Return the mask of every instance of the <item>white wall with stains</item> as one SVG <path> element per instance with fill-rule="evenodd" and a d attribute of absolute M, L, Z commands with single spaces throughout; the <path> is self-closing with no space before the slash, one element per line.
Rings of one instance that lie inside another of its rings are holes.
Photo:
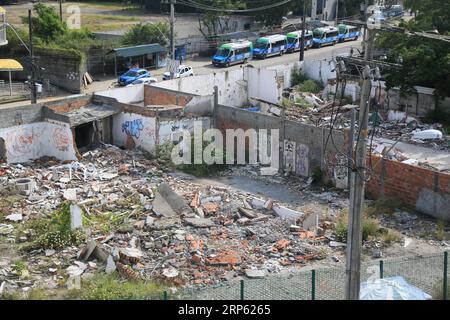
<path fill-rule="evenodd" d="M 8 163 L 17 163 L 26 162 L 40 158 L 44 156 L 54 157 L 62 161 L 69 160 L 77 160 L 73 139 L 72 132 L 69 125 L 64 123 L 56 123 L 41 122 L 0 129 L 0 137 L 5 140 L 6 155 Z"/>
<path fill-rule="evenodd" d="M 173 135 L 179 132 L 186 131 L 190 132 L 192 135 L 194 132 L 194 125 L 196 121 L 199 124 L 202 131 L 204 131 L 211 128 L 211 119 L 208 117 L 201 117 L 199 118 L 181 119 L 166 121 L 161 121 L 159 131 L 160 143 L 163 143 L 168 140 L 172 139 Z"/>

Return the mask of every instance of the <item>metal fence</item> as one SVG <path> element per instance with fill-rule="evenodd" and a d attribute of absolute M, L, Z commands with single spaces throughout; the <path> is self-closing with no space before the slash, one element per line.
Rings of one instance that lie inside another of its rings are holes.
<path fill-rule="evenodd" d="M 188 289 L 172 294 L 165 292 L 160 299 L 171 300 L 304 300 L 345 300 L 345 268 L 322 268 L 306 271 L 293 273 L 286 276 L 270 276 L 263 279 L 255 279 L 241 280 L 203 289 Z M 448 252 L 424 256 L 404 257 L 400 258 L 363 262 L 361 266 L 361 283 L 379 278 L 385 278 L 395 276 L 401 276 L 410 284 L 419 288 L 429 294 L 435 300 L 448 300 L 449 293 L 448 280 L 450 273 L 448 269 Z"/>

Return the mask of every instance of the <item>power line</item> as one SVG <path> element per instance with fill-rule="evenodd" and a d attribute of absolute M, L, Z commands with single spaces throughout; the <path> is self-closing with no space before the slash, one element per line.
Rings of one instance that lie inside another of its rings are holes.
<path fill-rule="evenodd" d="M 204 10 L 208 11 L 212 11 L 228 13 L 245 13 L 262 11 L 274 8 L 285 5 L 291 2 L 293 1 L 291 0 L 285 0 L 278 3 L 272 4 L 267 5 L 255 8 L 245 9 L 231 9 L 219 8 L 204 4 L 199 3 L 192 0 L 178 0 L 178 3 L 195 8 Z"/>

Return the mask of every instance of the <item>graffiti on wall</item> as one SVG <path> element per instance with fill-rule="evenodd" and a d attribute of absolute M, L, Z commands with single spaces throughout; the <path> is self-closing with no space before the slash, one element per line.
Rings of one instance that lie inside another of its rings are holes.
<path fill-rule="evenodd" d="M 126 137 L 125 147 L 128 149 L 133 149 L 136 147 L 136 143 L 133 139 L 139 139 L 141 136 L 141 134 L 144 129 L 144 127 L 142 119 L 133 119 L 135 120 L 124 121 L 122 124 L 122 132 L 126 133 L 127 139 Z"/>
<path fill-rule="evenodd" d="M 348 185 L 348 166 L 347 159 L 345 156 L 336 154 L 335 158 L 335 162 L 334 173 L 335 184 L 337 188 L 345 189 Z"/>
<path fill-rule="evenodd" d="M 16 130 L 9 133 L 6 138 L 6 144 L 8 151 L 9 156 L 13 157 L 18 156 L 22 156 L 31 153 L 33 150 L 33 143 L 38 139 L 39 139 L 42 134 L 43 133 L 32 128 L 21 128 Z"/>
<path fill-rule="evenodd" d="M 60 151 L 68 151 L 70 145 L 71 139 L 71 138 L 65 129 L 65 128 L 58 127 L 53 130 L 53 141 L 56 149 Z"/>
<path fill-rule="evenodd" d="M 142 119 L 134 119 L 136 120 L 126 121 L 122 124 L 122 132 L 125 132 L 127 136 L 139 139 L 142 131 L 144 129 L 144 125 L 143 124 Z"/>
<path fill-rule="evenodd" d="M 296 145 L 295 141 L 285 140 L 284 143 L 284 157 L 285 171 L 288 172 L 294 172 L 295 170 L 295 149 Z"/>
<path fill-rule="evenodd" d="M 302 144 L 298 144 L 297 148 L 296 149 L 295 166 L 295 170 L 296 174 L 306 177 L 309 176 L 309 149 L 307 145 Z"/>

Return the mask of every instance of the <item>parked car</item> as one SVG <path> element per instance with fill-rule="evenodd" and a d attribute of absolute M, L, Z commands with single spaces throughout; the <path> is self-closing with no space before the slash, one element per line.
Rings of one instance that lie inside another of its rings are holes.
<path fill-rule="evenodd" d="M 150 78 L 151 76 L 150 72 L 144 69 L 134 68 L 129 70 L 125 73 L 119 77 L 118 81 L 119 85 L 124 86 L 125 86 L 132 83 L 137 80 L 143 78 Z"/>
<path fill-rule="evenodd" d="M 177 70 L 175 74 L 174 73 L 174 78 L 181 78 L 185 77 L 194 76 L 194 74 L 193 70 L 191 66 L 181 65 L 180 65 Z M 170 74 L 170 72 L 165 72 L 163 75 L 163 80 L 169 80 L 171 79 Z"/>
<path fill-rule="evenodd" d="M 127 85 L 127 87 L 136 85 L 141 84 L 148 84 L 157 82 L 157 79 L 153 77 L 148 77 L 146 78 L 142 78 L 138 79 Z"/>

